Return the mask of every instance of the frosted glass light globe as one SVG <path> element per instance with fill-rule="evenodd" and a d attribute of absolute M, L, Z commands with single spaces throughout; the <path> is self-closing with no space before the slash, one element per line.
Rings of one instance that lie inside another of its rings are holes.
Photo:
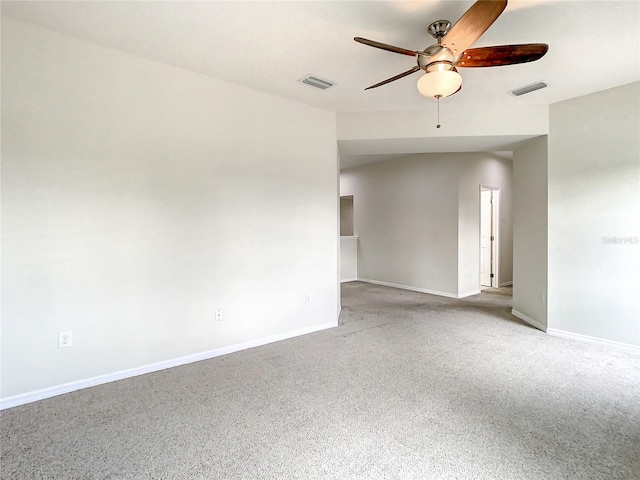
<path fill-rule="evenodd" d="M 439 70 L 426 73 L 418 80 L 417 85 L 419 91 L 422 95 L 430 97 L 435 97 L 439 96 L 446 97 L 456 92 L 460 87 L 462 83 L 462 78 L 459 73 L 453 70 Z"/>

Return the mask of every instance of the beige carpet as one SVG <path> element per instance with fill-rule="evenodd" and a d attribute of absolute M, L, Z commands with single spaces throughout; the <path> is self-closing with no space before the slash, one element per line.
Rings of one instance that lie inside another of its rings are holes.
<path fill-rule="evenodd" d="M 486 292 L 460 301 L 354 282 L 343 286 L 343 325 L 337 328 L 193 364 L 85 390 L 4 411 L 0 417 L 1 479 L 565 479 L 640 479 L 640 355 L 549 337 L 510 316 L 510 297 L 502 292 Z"/>

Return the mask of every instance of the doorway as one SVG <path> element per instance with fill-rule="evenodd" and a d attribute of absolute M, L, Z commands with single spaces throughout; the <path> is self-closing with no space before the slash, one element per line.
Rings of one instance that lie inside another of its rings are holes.
<path fill-rule="evenodd" d="M 499 204 L 499 188 L 486 186 L 481 186 L 480 191 L 480 286 L 497 288 L 499 284 L 498 281 L 498 264 L 499 256 L 498 252 Z"/>

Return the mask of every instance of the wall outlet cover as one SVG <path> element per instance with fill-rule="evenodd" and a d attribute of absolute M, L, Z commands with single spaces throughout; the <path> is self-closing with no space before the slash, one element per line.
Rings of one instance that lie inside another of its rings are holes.
<path fill-rule="evenodd" d="M 67 348 L 72 346 L 73 344 L 73 340 L 72 331 L 66 331 L 62 332 L 59 332 L 59 336 L 58 341 L 59 339 L 58 347 L 61 348 Z"/>

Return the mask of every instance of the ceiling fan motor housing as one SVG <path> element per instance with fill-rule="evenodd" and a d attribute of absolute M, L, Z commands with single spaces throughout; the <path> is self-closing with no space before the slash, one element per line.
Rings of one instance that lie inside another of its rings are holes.
<path fill-rule="evenodd" d="M 439 45 L 432 45 L 419 54 L 417 56 L 417 63 L 420 68 L 427 72 L 447 70 L 452 70 L 453 68 L 455 57 L 452 51 L 447 47 L 437 44 Z"/>

